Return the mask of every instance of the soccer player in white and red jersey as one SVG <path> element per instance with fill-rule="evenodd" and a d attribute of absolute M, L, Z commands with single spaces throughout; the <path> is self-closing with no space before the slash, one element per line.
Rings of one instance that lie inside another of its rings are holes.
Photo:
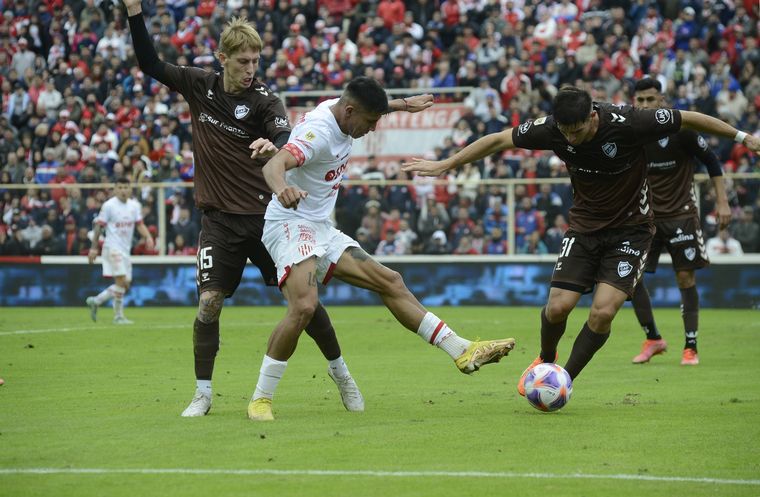
<path fill-rule="evenodd" d="M 132 268 L 130 257 L 133 236 L 135 228 L 143 236 L 147 251 L 153 250 L 154 243 L 150 233 L 143 223 L 141 212 L 141 204 L 136 200 L 131 198 L 131 185 L 127 178 L 118 178 L 115 184 L 115 195 L 104 203 L 95 221 L 93 233 L 92 247 L 88 254 L 89 263 L 93 263 L 97 257 L 100 235 L 105 230 L 106 236 L 103 246 L 102 257 L 103 277 L 114 277 L 114 283 L 95 296 L 87 297 L 86 303 L 90 310 L 92 320 L 96 321 L 98 307 L 113 298 L 114 324 L 133 324 L 123 315 L 123 299 L 132 279 Z"/>
<path fill-rule="evenodd" d="M 426 310 L 408 289 L 399 274 L 372 259 L 357 242 L 334 227 L 331 219 L 342 178 L 351 153 L 353 140 L 373 131 L 382 115 L 392 111 L 420 112 L 433 105 L 433 95 L 421 95 L 389 101 L 384 90 L 375 79 L 359 77 L 349 83 L 340 98 L 323 102 L 294 127 L 288 142 L 263 168 L 264 178 L 274 195 L 267 208 L 262 240 L 275 262 L 279 284 L 288 303 L 286 316 L 275 326 L 263 360 L 257 385 L 248 409 L 249 418 L 259 421 L 273 420 L 271 400 L 298 341 L 299 335 L 311 318 L 318 304 L 318 282 L 326 284 L 333 276 L 354 286 L 375 291 L 401 325 L 448 353 L 462 373 L 470 374 L 486 364 L 498 361 L 514 347 L 514 339 L 507 339 L 472 342 L 459 336 L 439 318 Z"/>

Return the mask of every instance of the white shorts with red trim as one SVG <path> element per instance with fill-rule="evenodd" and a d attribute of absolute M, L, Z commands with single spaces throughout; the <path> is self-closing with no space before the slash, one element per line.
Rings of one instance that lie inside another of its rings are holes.
<path fill-rule="evenodd" d="M 335 228 L 331 222 L 315 222 L 297 218 L 287 220 L 266 220 L 262 237 L 262 241 L 277 266 L 278 286 L 282 286 L 293 266 L 311 257 L 317 257 L 317 277 L 323 284 L 327 284 L 331 278 L 334 267 L 345 250 L 350 247 L 359 247 L 358 242 Z"/>
<path fill-rule="evenodd" d="M 103 271 L 103 276 L 105 277 L 126 276 L 127 281 L 132 281 L 132 264 L 129 255 L 117 249 L 104 247 L 101 255 Z"/>

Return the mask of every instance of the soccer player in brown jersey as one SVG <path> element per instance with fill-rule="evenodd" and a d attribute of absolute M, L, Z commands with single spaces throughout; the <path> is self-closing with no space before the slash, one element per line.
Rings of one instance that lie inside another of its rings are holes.
<path fill-rule="evenodd" d="M 427 176 L 436 176 L 467 163 L 512 148 L 551 150 L 566 163 L 573 187 L 573 206 L 570 211 L 570 222 L 553 272 L 548 300 L 541 312 L 541 352 L 523 373 L 518 384 L 518 391 L 524 396 L 524 379 L 527 372 L 540 362 L 556 362 L 557 346 L 565 330 L 567 319 L 583 294 L 595 291 L 588 319 L 575 340 L 565 367 L 574 379 L 608 339 L 613 318 L 626 300 L 631 297 L 645 265 L 654 230 L 650 190 L 647 181 L 647 164 L 643 145 L 672 135 L 682 127 L 735 139 L 757 153 L 760 148 L 760 139 L 744 133 L 717 119 L 695 112 L 666 109 L 636 109 L 592 101 L 590 94 L 579 88 L 565 87 L 558 92 L 553 101 L 553 114 L 480 138 L 453 156 L 441 161 L 414 159 L 403 166 L 403 170 Z"/>
<path fill-rule="evenodd" d="M 261 241 L 265 210 L 272 196 L 262 175 L 262 165 L 288 141 L 290 126 L 282 101 L 255 78 L 263 42 L 254 27 L 244 19 L 233 18 L 221 33 L 216 57 L 224 70 L 221 74 L 164 62 L 159 59 L 144 23 L 140 0 L 124 0 L 138 63 L 143 72 L 183 95 L 191 110 L 195 167 L 194 192 L 197 206 L 202 212 L 197 262 L 198 310 L 193 328 L 196 392 L 182 416 L 189 417 L 206 415 L 211 407 L 211 381 L 215 359 L 219 346 L 219 318 L 225 297 L 230 297 L 238 287 L 248 258 L 258 267 L 267 285 L 277 286 L 276 267 Z M 306 329 L 329 362 L 330 377 L 335 380 L 345 407 L 352 411 L 363 411 L 363 399 L 343 360 L 335 332 L 324 308 L 319 304 Z"/>
<path fill-rule="evenodd" d="M 697 365 L 699 361 L 697 349 L 699 302 L 695 270 L 709 265 L 693 188 L 693 179 L 696 159 L 705 165 L 716 192 L 716 207 L 721 230 L 727 226 L 731 217 L 719 159 L 710 149 L 704 138 L 690 129 L 683 129 L 677 133 L 644 145 L 649 168 L 648 176 L 651 192 L 656 231 L 644 272 L 655 272 L 661 251 L 666 248 L 671 256 L 677 282 L 681 295 L 681 309 L 684 326 L 685 342 L 681 361 L 681 365 Z M 667 351 L 667 344 L 658 331 L 654 318 L 649 294 L 642 277 L 634 292 L 632 302 L 636 316 L 646 335 L 640 353 L 633 358 L 632 363 L 647 363 L 653 356 Z M 654 109 L 665 107 L 665 100 L 662 94 L 660 82 L 652 78 L 643 78 L 634 85 L 634 107 L 642 109 Z"/>

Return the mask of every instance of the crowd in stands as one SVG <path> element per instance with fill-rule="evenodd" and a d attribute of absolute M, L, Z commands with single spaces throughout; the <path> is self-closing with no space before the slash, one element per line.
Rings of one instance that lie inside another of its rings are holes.
<path fill-rule="evenodd" d="M 244 15 L 255 24 L 264 41 L 259 77 L 275 91 L 339 89 L 354 76 L 367 75 L 382 81 L 386 88 L 473 87 L 463 102 L 472 110 L 428 157 L 443 158 L 480 137 L 551 112 L 551 99 L 559 87 L 568 83 L 589 89 L 596 100 L 630 104 L 632 81 L 647 74 L 661 79 L 673 108 L 701 111 L 721 118 L 742 129 L 760 133 L 760 61 L 758 0 L 320 0 L 157 0 L 143 3 L 145 19 L 160 57 L 173 63 L 219 70 L 213 53 L 222 27 L 233 15 Z M 164 244 L 170 254 L 193 255 L 199 227 L 190 187 L 168 188 L 165 205 L 157 205 L 156 190 L 139 183 L 191 181 L 194 173 L 189 109 L 182 97 L 144 75 L 137 66 L 123 7 L 117 0 L 0 0 L 0 255 L 87 254 L 92 221 L 110 191 L 92 185 L 126 176 L 135 181 L 145 220 L 155 235 L 159 209 L 165 209 L 170 227 Z M 560 178 L 566 175 L 562 162 L 552 154 L 513 151 L 468 166 L 451 176 L 462 184 L 435 185 L 419 180 L 410 185 L 350 185 L 341 191 L 336 216 L 339 228 L 358 239 L 364 248 L 375 254 L 507 254 L 507 219 L 514 215 L 515 253 L 556 253 L 566 225 L 572 195 L 568 184 L 528 184 L 515 186 L 515 213 L 509 212 L 505 186 L 478 184 L 481 178 Z M 728 180 L 727 185 L 735 219 L 730 232 L 746 253 L 760 251 L 760 199 L 757 180 Z M 759 158 L 731 140 L 709 139 L 728 172 L 760 172 Z M 407 179 L 396 164 L 371 164 L 351 179 Z M 712 191 L 705 185 L 700 200 L 707 236 L 717 235 Z M 77 184 L 48 190 L 3 188 L 8 184 Z M 288 105 L 314 105 L 294 98 Z M 441 93 L 439 102 L 458 98 Z"/>

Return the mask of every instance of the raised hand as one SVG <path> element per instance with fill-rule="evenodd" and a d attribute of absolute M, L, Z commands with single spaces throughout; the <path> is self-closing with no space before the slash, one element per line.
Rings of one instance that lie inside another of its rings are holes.
<path fill-rule="evenodd" d="M 434 100 L 433 95 L 429 94 L 422 94 L 409 97 L 403 99 L 406 105 L 405 111 L 412 113 L 420 112 L 434 105 Z"/>

